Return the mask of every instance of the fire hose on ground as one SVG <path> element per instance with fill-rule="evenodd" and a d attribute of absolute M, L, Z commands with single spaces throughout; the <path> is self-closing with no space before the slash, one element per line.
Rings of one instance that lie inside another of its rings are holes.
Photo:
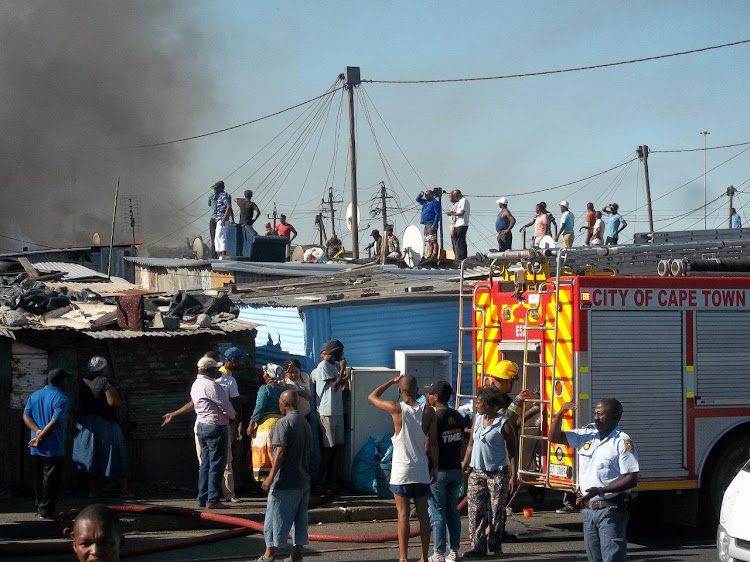
<path fill-rule="evenodd" d="M 126 549 L 121 553 L 121 557 L 137 556 L 201 545 L 247 535 L 256 532 L 263 533 L 263 523 L 239 517 L 170 506 L 144 506 L 116 505 L 109 508 L 120 513 L 180 516 L 236 527 L 234 529 L 153 545 L 147 545 Z M 67 554 L 72 550 L 70 544 L 57 544 L 41 545 L 37 543 L 23 543 L 14 545 L 0 545 L 0 556 L 22 556 Z M 399 540 L 397 533 L 392 533 L 369 535 L 360 534 L 356 535 L 342 534 L 309 533 L 309 541 L 314 542 L 357 543 L 385 543 Z M 79 510 L 74 509 L 58 514 L 57 520 L 63 520 L 75 517 Z M 419 537 L 419 528 L 410 531 L 410 538 Z M 466 507 L 467 501 L 465 497 L 458 505 L 459 511 Z M 69 535 L 70 529 L 65 528 L 62 533 Z"/>

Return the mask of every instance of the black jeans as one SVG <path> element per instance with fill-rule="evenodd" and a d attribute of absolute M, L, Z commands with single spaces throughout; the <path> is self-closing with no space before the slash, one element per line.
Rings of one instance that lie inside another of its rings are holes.
<path fill-rule="evenodd" d="M 499 252 L 510 250 L 512 246 L 512 234 L 513 233 L 509 232 L 505 234 L 498 232 L 497 236 L 498 248 Z"/>
<path fill-rule="evenodd" d="M 60 485 L 62 473 L 62 457 L 53 457 L 35 456 L 36 466 L 35 481 L 34 485 L 35 489 L 35 503 L 37 507 L 37 513 L 45 517 L 52 517 L 55 512 L 55 504 L 58 490 Z"/>
<path fill-rule="evenodd" d="M 211 257 L 216 259 L 216 253 L 214 247 L 214 242 L 216 230 L 217 221 L 216 221 L 215 217 L 211 217 L 209 221 L 209 234 L 210 240 L 209 245 L 211 253 Z"/>
<path fill-rule="evenodd" d="M 606 237 L 606 242 L 604 243 L 608 246 L 613 245 L 617 245 L 618 243 L 618 238 L 608 237 L 610 236 Z"/>
<path fill-rule="evenodd" d="M 459 262 L 467 258 L 468 252 L 466 238 L 468 226 L 458 226 L 454 228 L 454 234 L 451 238 L 455 257 L 455 261 Z"/>

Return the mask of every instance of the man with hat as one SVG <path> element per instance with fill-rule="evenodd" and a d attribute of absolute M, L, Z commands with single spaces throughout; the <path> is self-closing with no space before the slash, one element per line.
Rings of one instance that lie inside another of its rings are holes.
<path fill-rule="evenodd" d="M 428 189 L 419 193 L 416 200 L 422 207 L 420 222 L 424 227 L 424 233 L 426 248 L 422 261 L 435 260 L 439 258 L 438 251 L 437 232 L 441 217 L 441 208 L 440 201 L 435 198 L 435 194 L 433 190 Z"/>
<path fill-rule="evenodd" d="M 569 209 L 568 201 L 564 200 L 560 202 L 561 216 L 561 220 L 559 230 L 555 238 L 556 243 L 558 241 L 560 234 L 562 234 L 564 247 L 568 248 L 572 247 L 574 238 L 574 215 Z"/>
<path fill-rule="evenodd" d="M 618 245 L 619 233 L 627 227 L 627 222 L 619 213 L 619 207 L 617 203 L 613 203 L 602 208 L 602 213 L 608 215 L 609 219 L 606 226 L 605 237 L 605 245 Z"/>
<path fill-rule="evenodd" d="M 318 482 L 324 489 L 327 494 L 332 493 L 338 482 L 342 465 L 345 440 L 343 393 L 342 388 L 348 377 L 346 366 L 346 360 L 343 356 L 344 348 L 343 343 L 336 339 L 332 339 L 324 344 L 321 349 L 321 355 L 322 359 L 312 374 L 316 389 L 316 403 L 322 434 L 322 451 Z"/>
<path fill-rule="evenodd" d="M 239 393 L 237 383 L 233 373 L 241 367 L 243 359 L 248 359 L 249 355 L 236 346 L 228 349 L 224 352 L 225 361 L 219 368 L 221 375 L 217 380 L 218 384 L 224 388 L 237 415 L 235 421 L 228 426 L 227 458 L 222 485 L 222 491 L 225 498 L 234 503 L 239 502 L 234 490 L 235 486 L 233 466 L 233 445 L 244 436 L 244 428 L 242 424 L 242 400 Z"/>
<path fill-rule="evenodd" d="M 451 385 L 444 381 L 436 381 L 426 385 L 423 390 L 428 402 L 435 410 L 436 415 L 438 454 L 438 478 L 430 485 L 429 510 L 434 543 L 434 554 L 430 560 L 434 562 L 456 562 L 460 545 L 461 521 L 458 506 L 461 489 L 463 485 L 463 473 L 461 467 L 461 450 L 463 431 L 471 423 L 455 410 L 449 407 L 448 403 L 453 393 Z M 449 537 L 450 549 L 446 549 Z"/>
<path fill-rule="evenodd" d="M 216 232 L 214 238 L 214 246 L 216 254 L 220 258 L 226 255 L 226 249 L 230 228 L 228 221 L 234 225 L 234 219 L 231 198 L 225 191 L 225 186 L 223 181 L 218 181 L 212 187 L 215 194 L 215 201 L 214 216 L 216 223 Z"/>
<path fill-rule="evenodd" d="M 36 462 L 34 484 L 37 513 L 40 518 L 53 519 L 55 512 L 55 504 L 62 473 L 62 463 L 64 452 L 65 419 L 69 409 L 69 400 L 65 394 L 67 379 L 71 378 L 70 374 L 62 369 L 56 368 L 49 371 L 46 378 L 46 386 L 32 394 L 27 401 L 22 418 L 24 423 L 31 431 L 28 447 Z"/>
<path fill-rule="evenodd" d="M 512 249 L 512 230 L 517 221 L 508 209 L 508 201 L 506 197 L 501 197 L 495 201 L 500 209 L 496 218 L 495 228 L 497 233 L 498 251 L 506 251 Z"/>
<path fill-rule="evenodd" d="M 467 257 L 468 253 L 466 238 L 469 225 L 470 211 L 470 204 L 467 198 L 463 196 L 461 190 L 457 189 L 451 191 L 449 195 L 450 202 L 452 203 L 452 209 L 446 213 L 452 218 L 451 237 L 455 257 L 455 261 L 459 263 Z"/>
<path fill-rule="evenodd" d="M 376 256 L 380 256 L 380 251 L 383 239 L 378 229 L 373 229 L 371 232 L 371 236 L 374 240 L 364 248 L 368 251 L 368 256 L 370 252 L 374 250 Z"/>
<path fill-rule="evenodd" d="M 225 389 L 216 381 L 220 377 L 219 364 L 212 358 L 203 356 L 197 363 L 198 373 L 190 391 L 191 398 L 197 417 L 197 435 L 201 450 L 201 462 L 199 472 L 197 504 L 201 507 L 212 509 L 225 509 L 225 505 L 220 503 L 222 475 L 226 465 L 227 443 L 228 435 L 227 426 L 234 421 L 236 414 Z"/>

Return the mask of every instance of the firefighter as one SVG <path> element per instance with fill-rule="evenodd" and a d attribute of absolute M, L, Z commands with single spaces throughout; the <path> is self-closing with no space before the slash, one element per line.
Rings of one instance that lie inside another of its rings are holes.
<path fill-rule="evenodd" d="M 577 498 L 577 503 L 583 510 L 584 538 L 589 562 L 613 562 L 626 560 L 627 540 L 625 535 L 628 517 L 629 492 L 637 483 L 639 468 L 637 449 L 627 434 L 620 429 L 618 424 L 622 416 L 622 405 L 614 397 L 598 400 L 594 412 L 594 422 L 583 429 L 562 432 L 562 422 L 566 411 L 576 409 L 576 405 L 571 402 L 565 404 L 555 415 L 549 433 L 550 441 L 577 449 L 578 461 L 578 481 L 583 494 Z"/>

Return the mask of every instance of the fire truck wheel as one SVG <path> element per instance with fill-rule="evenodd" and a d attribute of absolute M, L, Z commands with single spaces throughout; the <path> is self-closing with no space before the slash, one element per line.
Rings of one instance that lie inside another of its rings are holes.
<path fill-rule="evenodd" d="M 732 480 L 747 461 L 750 456 L 750 433 L 739 436 L 724 446 L 712 460 L 710 471 L 704 481 L 707 485 L 704 489 L 704 506 L 708 508 L 710 512 L 703 515 L 710 515 L 712 522 L 718 520 L 724 493 Z"/>

